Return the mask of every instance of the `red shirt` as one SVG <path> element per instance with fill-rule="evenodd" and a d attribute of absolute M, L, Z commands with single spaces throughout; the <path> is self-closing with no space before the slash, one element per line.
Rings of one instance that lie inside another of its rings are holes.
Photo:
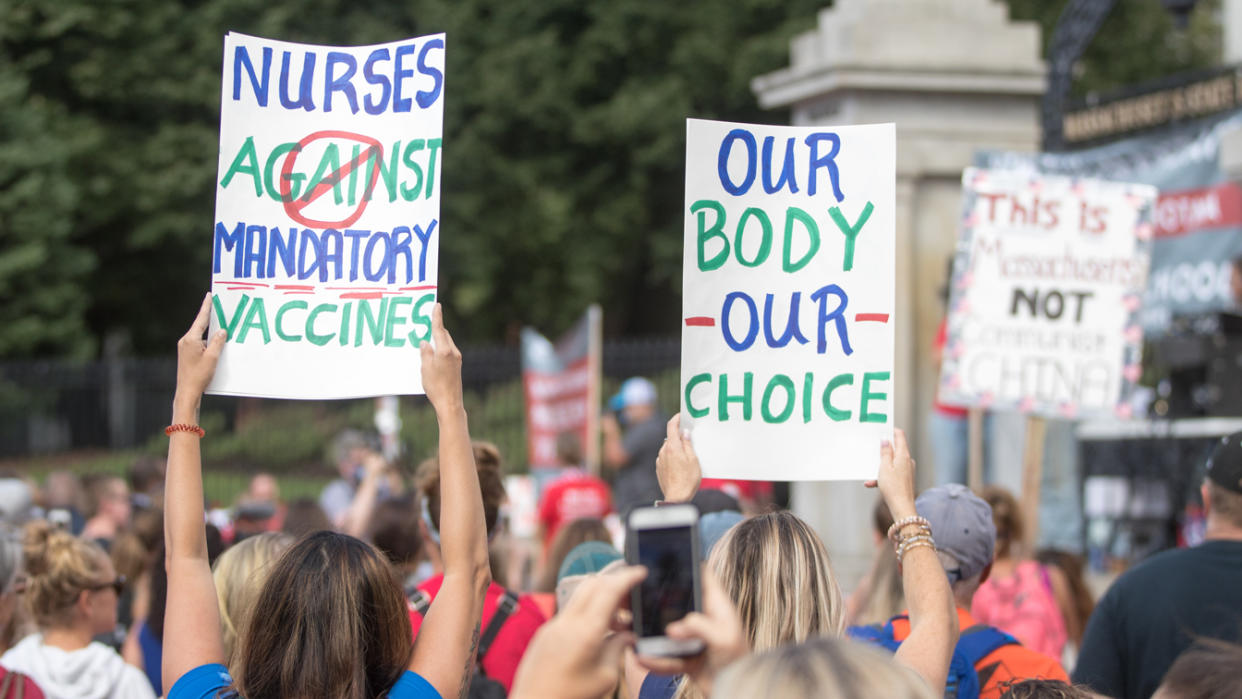
<path fill-rule="evenodd" d="M 602 518 L 613 511 L 611 492 L 607 483 L 578 469 L 572 469 L 549 483 L 542 496 L 538 512 L 538 519 L 543 524 L 545 533 L 544 544 L 548 545 L 563 524 L 582 518 Z"/>
<path fill-rule="evenodd" d="M 735 498 L 740 502 L 753 502 L 762 498 L 771 497 L 773 490 L 771 481 L 702 478 L 700 485 L 700 490 L 719 490 Z"/>
<path fill-rule="evenodd" d="M 547 620 L 536 604 L 526 594 L 518 597 L 518 608 L 504 622 L 487 652 L 480 663 L 486 675 L 504 685 L 506 692 L 510 691 L 517 668 L 527 647 L 536 631 Z M 501 597 L 506 590 L 494 582 L 489 587 L 485 597 L 479 634 L 483 634 L 496 611 Z M 443 582 L 443 574 L 438 574 L 420 584 L 418 588 L 434 600 Z M 423 617 L 410 605 L 409 613 L 413 634 L 416 641 Z"/>

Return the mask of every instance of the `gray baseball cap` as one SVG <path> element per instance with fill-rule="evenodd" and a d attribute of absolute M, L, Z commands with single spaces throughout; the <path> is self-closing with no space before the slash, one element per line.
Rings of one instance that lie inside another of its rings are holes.
<path fill-rule="evenodd" d="M 932 533 L 937 549 L 953 556 L 960 563 L 957 569 L 946 571 L 954 582 L 970 578 L 980 573 L 993 559 L 996 534 L 991 508 L 985 501 L 960 484 L 949 484 L 925 490 L 916 500 L 916 511 L 930 522 Z"/>

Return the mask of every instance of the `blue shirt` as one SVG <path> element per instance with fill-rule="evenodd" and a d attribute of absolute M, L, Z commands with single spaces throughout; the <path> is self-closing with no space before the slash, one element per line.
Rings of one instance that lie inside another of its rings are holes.
<path fill-rule="evenodd" d="M 180 677 L 167 695 L 167 699 L 216 699 L 220 697 L 237 697 L 236 693 L 231 691 L 232 679 L 224 665 L 218 664 L 208 664 L 194 668 Z M 391 699 L 442 699 L 440 695 L 433 686 L 420 676 L 410 671 L 406 671 L 393 686 L 387 696 Z"/>

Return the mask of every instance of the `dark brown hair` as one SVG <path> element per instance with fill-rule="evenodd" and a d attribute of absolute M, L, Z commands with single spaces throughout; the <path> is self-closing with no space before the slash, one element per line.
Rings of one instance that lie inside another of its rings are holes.
<path fill-rule="evenodd" d="M 1200 639 L 1192 647 L 1181 654 L 1166 673 L 1161 686 L 1177 699 L 1235 699 L 1238 695 L 1238 668 L 1242 666 L 1242 646 L 1215 639 Z"/>
<path fill-rule="evenodd" d="M 484 508 L 485 521 L 488 535 L 492 534 L 499 519 L 500 506 L 506 496 L 501 469 L 501 458 L 499 450 L 495 445 L 487 442 L 473 442 L 472 447 L 474 459 L 477 467 L 479 482 Z M 421 476 L 420 486 L 427 501 L 428 510 L 433 526 L 439 532 L 441 507 L 440 490 L 440 477 L 437 459 L 430 459 L 418 468 Z"/>
<path fill-rule="evenodd" d="M 416 497 L 412 495 L 405 495 L 398 498 L 384 501 L 377 505 L 372 520 L 372 541 L 394 566 L 406 565 L 417 561 L 422 551 L 422 539 L 420 535 L 420 507 Z"/>
<path fill-rule="evenodd" d="M 1072 594 L 1073 611 L 1077 620 L 1076 631 L 1072 640 L 1081 646 L 1082 636 L 1088 620 L 1094 610 L 1095 604 L 1094 596 L 1085 581 L 1084 572 L 1085 561 L 1082 556 L 1055 549 L 1045 549 L 1037 552 L 1036 560 L 1046 566 L 1054 566 L 1062 572 Z"/>
<path fill-rule="evenodd" d="M 333 529 L 332 524 L 318 503 L 310 498 L 297 498 L 289 504 L 282 526 L 281 530 L 297 539 L 314 532 Z"/>
<path fill-rule="evenodd" d="M 551 544 L 543 572 L 535 588 L 537 592 L 550 593 L 555 592 L 559 570 L 565 559 L 572 550 L 580 544 L 590 541 L 612 543 L 611 535 L 601 519 L 594 518 L 580 518 L 560 526 Z"/>
<path fill-rule="evenodd" d="M 374 699 L 388 690 L 406 670 L 412 651 L 412 634 L 405 598 L 389 564 L 375 548 L 355 538 L 323 530 L 306 536 L 279 558 L 262 589 L 249 619 L 244 620 L 235 672 L 237 690 L 248 699 L 280 699 L 319 696 L 347 699 Z"/>
<path fill-rule="evenodd" d="M 1059 680 L 1033 679 L 1015 681 L 1002 686 L 1006 690 L 999 699 L 1091 699 L 1095 696 L 1084 687 L 1071 685 Z"/>
<path fill-rule="evenodd" d="M 997 486 L 986 486 L 981 493 L 982 499 L 986 501 L 992 509 L 992 516 L 996 531 L 995 555 L 997 559 L 1017 555 L 1017 547 L 1021 546 L 1025 536 L 1022 514 L 1015 498 L 1007 489 Z"/>

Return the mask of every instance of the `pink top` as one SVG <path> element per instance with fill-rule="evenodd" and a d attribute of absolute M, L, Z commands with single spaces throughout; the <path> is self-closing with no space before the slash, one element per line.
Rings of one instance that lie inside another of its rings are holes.
<path fill-rule="evenodd" d="M 1003 579 L 989 578 L 979 588 L 974 597 L 971 612 L 977 621 L 994 626 L 1016 637 L 1025 647 L 1058 660 L 1068 639 L 1065 622 L 1046 571 L 1038 562 L 1029 560 L 1018 563 L 1012 576 Z"/>

